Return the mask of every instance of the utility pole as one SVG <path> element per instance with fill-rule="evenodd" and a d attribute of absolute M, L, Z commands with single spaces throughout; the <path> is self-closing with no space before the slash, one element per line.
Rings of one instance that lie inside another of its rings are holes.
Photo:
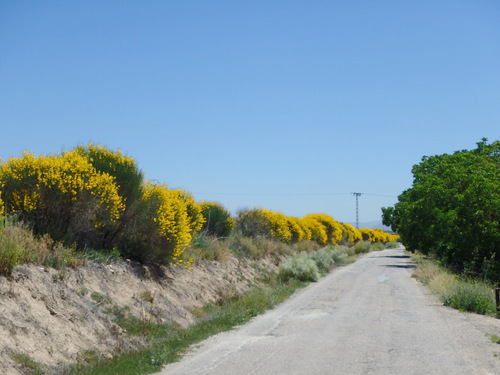
<path fill-rule="evenodd" d="M 356 192 L 351 193 L 355 196 L 356 200 L 356 228 L 359 229 L 359 214 L 358 197 L 362 195 L 362 193 Z"/>

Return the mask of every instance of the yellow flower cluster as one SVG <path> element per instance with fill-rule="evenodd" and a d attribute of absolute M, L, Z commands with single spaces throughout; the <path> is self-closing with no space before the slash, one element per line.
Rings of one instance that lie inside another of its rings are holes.
<path fill-rule="evenodd" d="M 3 202 L 1 198 L 1 190 L 0 192 L 0 215 L 3 215 L 4 213 L 4 207 Z"/>
<path fill-rule="evenodd" d="M 362 235 L 363 239 L 372 242 L 382 242 L 384 243 L 398 240 L 401 237 L 398 235 L 390 234 L 383 231 L 383 230 L 379 229 L 361 228 L 360 231 Z"/>
<path fill-rule="evenodd" d="M 343 227 L 344 231 L 343 237 L 345 241 L 353 244 L 357 242 L 358 241 L 363 239 L 362 234 L 358 229 L 353 227 L 351 224 L 347 223 L 340 223 Z"/>
<path fill-rule="evenodd" d="M 198 232 L 204 223 L 204 219 L 201 213 L 201 207 L 196 203 L 191 195 L 181 190 L 170 190 L 166 184 L 156 185 L 146 181 L 144 188 L 143 198 L 145 202 L 150 208 L 146 218 L 153 227 L 153 233 L 149 234 L 153 237 L 153 244 L 155 253 L 155 258 L 162 261 L 171 260 L 174 264 L 179 262 L 182 263 L 179 259 L 182 254 L 191 241 L 194 233 Z"/>
<path fill-rule="evenodd" d="M 269 228 L 272 236 L 286 243 L 290 242 L 292 238 L 292 233 L 290 229 L 288 220 L 286 218 L 282 213 L 270 211 L 270 210 L 265 209 L 260 212 L 269 222 Z"/>
<path fill-rule="evenodd" d="M 96 227 L 104 225 L 106 221 L 116 222 L 124 206 L 113 178 L 107 174 L 96 172 L 95 168 L 79 152 L 71 151 L 59 155 L 35 157 L 32 153 L 26 152 L 19 158 L 9 158 L 7 162 L 2 164 L 0 168 L 0 188 L 4 201 L 8 203 L 9 212 L 17 211 L 28 212 L 36 210 L 45 210 L 51 205 L 67 208 L 82 199 L 95 200 L 100 208 L 94 222 Z"/>
<path fill-rule="evenodd" d="M 343 229 L 340 223 L 339 223 L 332 217 L 326 214 L 310 214 L 305 217 L 315 221 L 316 221 L 322 225 L 326 234 L 327 239 L 325 244 L 329 244 L 336 245 L 340 243 L 343 237 Z"/>
<path fill-rule="evenodd" d="M 100 145 L 90 144 L 86 146 L 78 146 L 75 150 L 88 160 L 93 167 L 98 171 L 113 176 L 118 187 L 120 196 L 122 197 L 124 203 L 127 207 L 141 197 L 141 189 L 143 181 L 143 174 L 139 171 L 134 158 L 125 155 L 119 150 L 112 150 Z"/>

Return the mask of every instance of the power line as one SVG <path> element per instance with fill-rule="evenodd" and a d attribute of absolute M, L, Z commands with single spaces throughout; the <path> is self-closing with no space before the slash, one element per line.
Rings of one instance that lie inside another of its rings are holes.
<path fill-rule="evenodd" d="M 196 192 L 192 194 L 207 195 L 221 195 L 244 196 L 326 196 L 341 195 L 345 195 L 348 193 L 233 193 L 229 192 L 225 193 L 203 192 Z"/>
<path fill-rule="evenodd" d="M 355 193 L 245 193 L 223 192 L 193 192 L 193 194 L 198 195 L 220 195 L 243 196 L 330 196 L 347 195 L 351 195 Z M 383 197 L 393 198 L 397 198 L 396 196 L 368 193 L 358 193 L 363 195 Z"/>
<path fill-rule="evenodd" d="M 362 193 L 363 195 L 376 196 L 382 197 L 397 198 L 397 196 L 387 195 L 380 194 L 366 193 Z"/>

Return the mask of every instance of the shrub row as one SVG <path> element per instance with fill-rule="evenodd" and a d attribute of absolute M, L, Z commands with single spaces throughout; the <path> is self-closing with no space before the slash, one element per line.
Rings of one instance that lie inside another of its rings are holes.
<path fill-rule="evenodd" d="M 30 152 L 25 152 L 19 157 L 12 157 L 0 164 L 0 213 L 26 223 L 36 236 L 49 235 L 52 240 L 69 248 L 74 247 L 78 250 L 97 249 L 105 253 L 120 252 L 122 256 L 146 263 L 154 262 L 162 264 L 179 263 L 189 264 L 192 260 L 182 255 L 191 243 L 203 238 L 212 240 L 228 237 L 233 231 L 239 235 L 232 237 L 231 247 L 234 252 L 259 257 L 264 251 L 259 246 L 267 247 L 278 242 L 286 244 L 315 243 L 319 246 L 344 244 L 354 244 L 363 240 L 373 242 L 387 242 L 397 238 L 380 230 L 365 229 L 359 230 L 346 223 L 340 223 L 327 214 L 313 214 L 300 218 L 286 216 L 281 213 L 257 208 L 240 212 L 235 220 L 221 204 L 214 202 L 196 202 L 191 193 L 178 189 L 171 189 L 167 184 L 156 184 L 145 180 L 134 159 L 117 150 L 110 150 L 100 145 L 88 144 L 59 154 L 36 156 Z M 7 264 L 17 264 L 24 257 L 9 243 L 4 241 L 4 257 L 10 259 Z M 11 271 L 10 267 L 0 272 L 8 275 Z M 213 252 L 222 257 L 222 248 Z"/>
<path fill-rule="evenodd" d="M 54 155 L 37 157 L 26 151 L 21 157 L 10 158 L 0 166 L 0 193 L 6 215 L 17 214 L 20 220 L 30 225 L 36 235 L 48 234 L 56 241 L 60 241 L 68 245 L 76 244 L 78 249 L 94 248 L 110 251 L 117 247 L 124 256 L 146 262 L 175 262 L 205 222 L 201 207 L 188 192 L 169 189 L 167 185 L 155 185 L 144 179 L 133 158 L 124 155 L 119 151 L 111 151 L 104 147 L 92 144 Z"/>
<path fill-rule="evenodd" d="M 254 237 L 263 236 L 277 239 L 286 243 L 296 243 L 302 241 L 314 241 L 321 245 L 355 244 L 359 241 L 365 240 L 373 243 L 378 242 L 386 243 L 397 240 L 399 236 L 390 234 L 378 229 L 374 229 L 364 228 L 359 230 L 347 223 L 338 222 L 332 217 L 326 214 L 311 214 L 301 218 L 286 216 L 281 213 L 259 208 L 255 208 L 250 210 L 246 210 L 239 213 L 235 224 L 235 228 L 246 236 Z"/>

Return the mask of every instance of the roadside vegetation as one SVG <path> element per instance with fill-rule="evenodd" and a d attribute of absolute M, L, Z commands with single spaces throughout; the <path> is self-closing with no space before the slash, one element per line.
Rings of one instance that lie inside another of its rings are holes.
<path fill-rule="evenodd" d="M 430 258 L 420 253 L 416 253 L 412 255 L 412 260 L 416 262 L 416 268 L 413 276 L 426 285 L 434 294 L 438 295 L 444 305 L 463 311 L 493 316 L 500 317 L 496 309 L 495 293 L 494 292 L 495 287 L 491 282 L 454 273 L 441 264 L 438 260 Z"/>
<path fill-rule="evenodd" d="M 307 251 L 328 245 L 353 244 L 362 241 L 387 243 L 398 237 L 376 229 L 357 229 L 346 223 L 340 223 L 327 214 L 313 214 L 300 218 L 286 216 L 281 213 L 259 208 L 242 210 L 234 217 L 218 202 L 197 202 L 191 193 L 146 180 L 133 158 L 100 145 L 88 144 L 59 154 L 36 156 L 28 152 L 0 163 L 0 216 L 0 275 L 10 276 L 17 264 L 31 262 L 57 267 L 63 266 L 78 267 L 90 257 L 106 259 L 119 256 L 146 264 L 171 265 L 189 267 L 195 259 L 225 260 L 231 255 L 257 258 L 267 255 L 287 255 L 299 251 Z"/>
<path fill-rule="evenodd" d="M 90 351 L 82 354 L 78 365 L 56 370 L 61 374 L 134 374 L 155 372 L 165 364 L 176 360 L 187 347 L 211 335 L 242 323 L 283 301 L 298 288 L 315 281 L 335 267 L 353 262 L 357 255 L 398 246 L 398 236 L 376 229 L 357 229 L 326 214 L 312 214 L 299 218 L 261 208 L 243 209 L 233 216 L 219 202 L 197 202 L 189 192 L 145 180 L 133 158 L 98 145 L 90 144 L 60 154 L 36 156 L 30 153 L 0 163 L 0 276 L 11 277 L 16 267 L 24 263 L 31 263 L 54 269 L 78 268 L 90 261 L 109 263 L 123 258 L 153 266 L 190 268 L 197 262 L 213 261 L 224 262 L 234 257 L 255 259 L 270 258 L 280 268 L 276 274 L 266 274 L 244 295 L 223 295 L 218 303 L 193 312 L 199 320 L 187 329 L 155 321 L 153 312 L 134 317 L 127 309 L 109 305 L 102 295 L 93 292 L 90 298 L 133 337 L 144 339 L 148 343 L 140 352 L 112 353 L 112 359 L 106 359 L 99 353 Z M 37 374 L 48 373 L 23 353 L 13 353 L 11 358 Z M 144 300 L 153 306 L 154 296 L 145 296 Z"/>
<path fill-rule="evenodd" d="M 310 282 L 316 281 L 330 271 L 333 267 L 348 264 L 355 261 L 356 255 L 366 253 L 356 251 L 353 246 L 329 246 L 316 250 L 287 256 L 280 266 L 277 274 L 263 274 L 259 284 L 242 295 L 227 294 L 217 303 L 206 306 L 193 312 L 197 318 L 197 322 L 185 329 L 171 324 L 160 324 L 151 320 L 138 318 L 130 315 L 127 310 L 114 308 L 109 311 L 116 316 L 116 322 L 132 336 L 139 336 L 146 339 L 148 345 L 140 351 L 117 354 L 111 359 L 104 358 L 95 353 L 89 353 L 81 358 L 80 363 L 59 370 L 59 374 L 83 375 L 118 374 L 149 374 L 160 370 L 165 365 L 179 360 L 188 347 L 213 335 L 230 329 L 245 322 L 284 301 L 296 290 L 305 286 Z M 369 251 L 381 251 L 380 246 L 369 247 Z M 389 247 L 397 247 L 398 243 L 389 243 Z"/>
<path fill-rule="evenodd" d="M 431 255 L 455 272 L 460 273 L 467 277 L 485 279 L 495 283 L 500 283 L 500 140 L 489 144 L 484 138 L 475 149 L 458 151 L 452 154 L 437 155 L 423 158 L 421 163 L 413 167 L 412 172 L 414 177 L 413 186 L 402 193 L 394 207 L 382 208 L 384 224 L 391 226 L 393 230 L 399 234 L 406 248 L 411 251 L 419 251 L 427 255 Z"/>
<path fill-rule="evenodd" d="M 284 245 L 276 241 L 266 240 L 267 249 L 273 249 L 281 261 L 277 273 L 262 273 L 254 286 L 244 294 L 226 293 L 216 303 L 192 310 L 197 322 L 186 328 L 170 323 L 155 319 L 155 296 L 145 291 L 140 297 L 144 301 L 145 311 L 139 316 L 132 315 L 130 308 L 115 306 L 109 297 L 93 292 L 90 297 L 103 312 L 112 317 L 113 321 L 126 331 L 129 340 L 140 339 L 146 343 L 139 351 L 128 351 L 117 348 L 110 358 L 92 350 L 81 353 L 77 363 L 54 369 L 48 369 L 32 360 L 27 354 L 13 353 L 11 358 L 36 374 L 56 373 L 61 375 L 96 374 L 149 374 L 160 370 L 164 365 L 177 361 L 190 346 L 214 334 L 228 330 L 247 321 L 284 301 L 297 289 L 317 280 L 329 272 L 332 268 L 354 262 L 357 256 L 372 251 L 378 251 L 386 247 L 393 248 L 398 246 L 398 242 L 390 242 L 384 246 L 366 241 L 362 242 L 363 246 L 345 245 L 337 246 L 329 245 L 306 252 L 307 244 Z M 220 242 L 235 241 L 231 237 Z"/>
<path fill-rule="evenodd" d="M 489 144 L 484 137 L 473 150 L 463 150 L 448 154 L 423 157 L 421 163 L 413 167 L 412 172 L 414 177 L 413 186 L 402 193 L 394 206 L 382 209 L 383 223 L 401 235 L 401 240 L 407 249 L 415 254 L 411 257 L 418 264 L 414 275 L 425 284 L 435 293 L 439 295 L 444 304 L 460 310 L 490 315 L 497 315 L 494 289 L 500 284 L 500 140 Z"/>

